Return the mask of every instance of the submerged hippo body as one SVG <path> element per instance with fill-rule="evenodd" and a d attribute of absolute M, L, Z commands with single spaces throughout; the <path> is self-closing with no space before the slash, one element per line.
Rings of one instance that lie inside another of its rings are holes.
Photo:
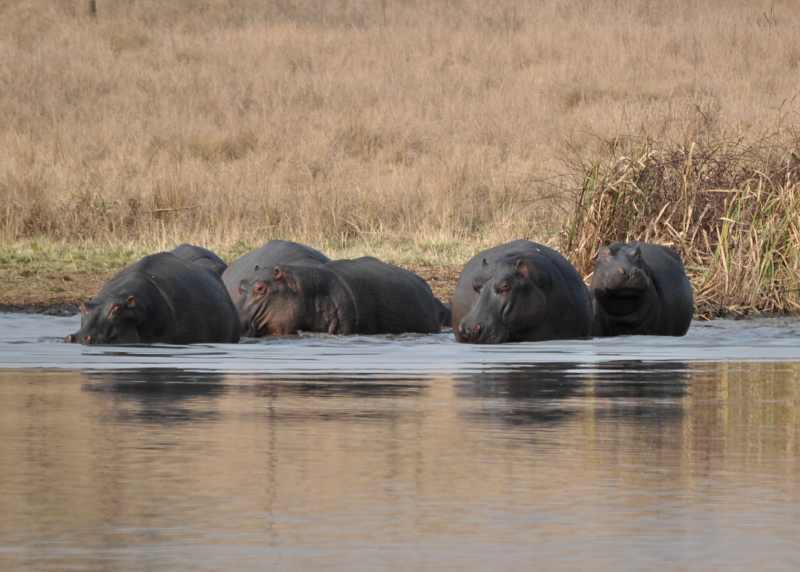
<path fill-rule="evenodd" d="M 445 306 L 434 297 L 428 284 L 416 274 L 370 257 L 356 259 L 334 261 L 319 265 L 281 264 L 259 272 L 243 296 L 240 315 L 244 317 L 243 330 L 248 336 L 291 335 L 301 331 L 346 335 L 353 334 L 394 334 L 407 332 L 428 333 L 440 331 Z"/>
<path fill-rule="evenodd" d="M 227 266 L 225 262 L 217 255 L 213 252 L 205 248 L 194 245 L 184 243 L 173 249 L 171 253 L 181 259 L 212 271 L 216 275 L 221 277 Z"/>
<path fill-rule="evenodd" d="M 256 273 L 261 269 L 270 269 L 279 264 L 304 264 L 308 265 L 328 263 L 329 258 L 320 252 L 310 247 L 295 242 L 280 240 L 270 240 L 259 248 L 248 253 L 232 262 L 222 275 L 223 281 L 235 306 L 240 306 L 242 296 L 241 292 L 247 290 Z"/>
<path fill-rule="evenodd" d="M 693 314 L 693 291 L 678 253 L 667 247 L 644 243 L 633 242 L 629 243 L 615 243 L 600 249 L 597 255 L 591 285 L 594 302 L 594 336 L 635 335 L 662 335 L 681 336 L 687 333 Z"/>
<path fill-rule="evenodd" d="M 147 256 L 124 269 L 111 279 L 89 303 L 81 306 L 81 329 L 69 337 L 67 341 L 94 344 L 167 343 L 176 344 L 238 342 L 240 327 L 236 311 L 220 279 L 205 269 L 168 253 L 164 252 Z"/>
<path fill-rule="evenodd" d="M 517 240 L 481 252 L 467 263 L 457 285 L 452 304 L 454 333 L 458 341 L 472 343 L 496 343 L 590 337 L 592 328 L 592 307 L 589 292 L 575 268 L 558 252 L 543 245 L 524 240 Z"/>

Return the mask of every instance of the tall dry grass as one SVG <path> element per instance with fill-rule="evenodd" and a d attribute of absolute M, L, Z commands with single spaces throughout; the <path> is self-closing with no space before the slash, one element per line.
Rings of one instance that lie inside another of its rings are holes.
<path fill-rule="evenodd" d="M 571 213 L 574 190 L 567 155 L 590 157 L 602 151 L 602 142 L 624 134 L 645 135 L 654 140 L 690 142 L 714 129 L 722 136 L 755 140 L 797 122 L 800 65 L 800 14 L 792 1 L 692 0 L 485 2 L 474 0 L 96 0 L 96 17 L 82 0 L 11 0 L 0 3 L 0 239 L 6 245 L 28 239 L 161 246 L 185 239 L 229 251 L 275 236 L 317 244 L 369 247 L 386 241 L 454 253 L 521 236 L 553 243 Z"/>
<path fill-rule="evenodd" d="M 562 236 L 561 246 L 584 274 L 591 271 L 591 262 L 599 244 L 615 241 L 641 240 L 670 245 L 681 253 L 695 289 L 695 302 L 700 316 L 765 312 L 800 312 L 800 156 L 785 149 L 786 141 L 761 140 L 753 144 L 715 139 L 683 145 L 664 145 L 645 140 L 616 141 L 609 147 L 607 159 L 585 164 L 582 169 L 584 175 L 571 220 Z M 800 150 L 800 132 L 791 145 Z"/>

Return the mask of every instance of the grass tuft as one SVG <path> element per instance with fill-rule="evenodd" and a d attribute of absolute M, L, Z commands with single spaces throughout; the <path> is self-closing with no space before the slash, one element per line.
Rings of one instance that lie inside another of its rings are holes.
<path fill-rule="evenodd" d="M 659 145 L 651 141 L 612 141 L 608 147 L 608 158 L 582 165 L 583 176 L 573 216 L 562 237 L 562 247 L 584 274 L 591 272 L 591 261 L 599 245 L 617 241 L 639 240 L 669 245 L 680 252 L 695 289 L 697 312 L 700 316 L 739 315 L 755 312 L 783 313 L 800 311 L 800 163 L 796 154 L 784 149 L 796 147 L 800 141 L 776 143 L 769 139 L 747 145 L 741 141 L 711 140 L 681 145 Z"/>

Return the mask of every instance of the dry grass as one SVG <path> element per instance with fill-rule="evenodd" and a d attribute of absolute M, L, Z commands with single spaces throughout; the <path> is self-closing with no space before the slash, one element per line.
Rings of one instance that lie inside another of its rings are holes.
<path fill-rule="evenodd" d="M 786 153 L 784 139 L 777 147 L 771 140 L 763 140 L 754 145 L 745 145 L 740 141 L 707 141 L 685 145 L 658 146 L 648 141 L 616 141 L 609 149 L 609 159 L 585 165 L 582 189 L 577 198 L 575 213 L 562 237 L 562 248 L 585 274 L 591 271 L 591 260 L 599 244 L 615 241 L 642 240 L 671 245 L 681 253 L 695 289 L 698 314 L 706 317 L 754 312 L 800 312 L 800 158 L 794 153 Z M 796 138 L 794 146 L 799 149 L 800 138 Z"/>
<path fill-rule="evenodd" d="M 82 0 L 9 0 L 0 6 L 0 246 L 42 240 L 103 247 L 151 250 L 190 240 L 232 254 L 273 237 L 291 238 L 345 253 L 378 252 L 396 261 L 415 258 L 436 264 L 455 264 L 483 246 L 522 236 L 555 244 L 574 202 L 573 169 L 566 156 L 603 157 L 603 143 L 626 133 L 656 141 L 697 141 L 713 130 L 721 137 L 756 141 L 797 121 L 800 62 L 800 15 L 792 2 L 642 0 L 630 2 L 553 0 L 534 2 L 459 0 L 337 0 L 97 0 L 96 18 Z"/>

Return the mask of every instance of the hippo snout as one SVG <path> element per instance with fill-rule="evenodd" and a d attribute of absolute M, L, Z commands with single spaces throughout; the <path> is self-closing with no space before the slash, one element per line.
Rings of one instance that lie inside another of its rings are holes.
<path fill-rule="evenodd" d="M 78 332 L 78 334 L 72 334 L 68 335 L 63 339 L 67 343 L 82 343 L 87 345 L 92 344 L 94 340 L 93 336 L 89 335 L 80 336 Z"/>
<path fill-rule="evenodd" d="M 459 336 L 462 341 L 469 342 L 475 342 L 480 336 L 482 329 L 481 323 L 477 323 L 470 325 L 466 324 L 462 321 L 458 329 Z"/>

